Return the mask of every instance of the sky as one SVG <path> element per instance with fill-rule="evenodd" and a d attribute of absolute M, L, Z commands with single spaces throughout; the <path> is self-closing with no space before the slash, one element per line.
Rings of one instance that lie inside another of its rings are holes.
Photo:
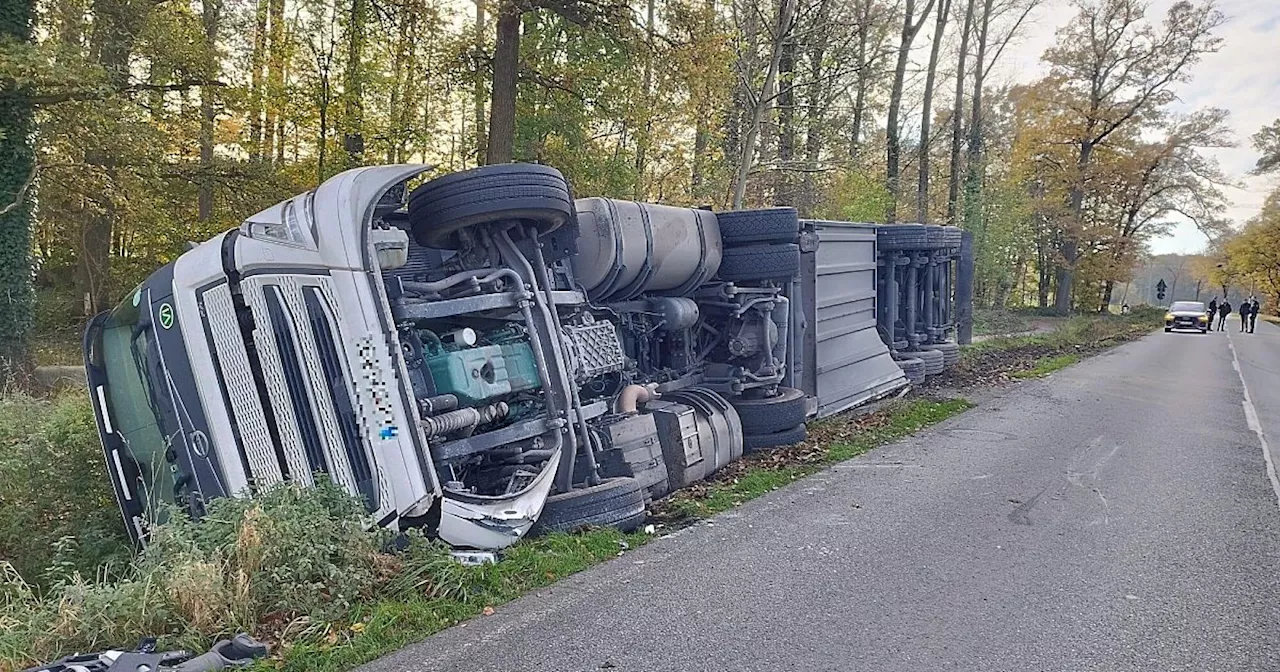
<path fill-rule="evenodd" d="M 1178 85 L 1179 107 L 1182 111 L 1216 106 L 1230 112 L 1229 123 L 1235 132 L 1239 146 L 1208 151 L 1239 186 L 1225 190 L 1229 200 L 1227 214 L 1239 227 L 1260 209 L 1267 193 L 1276 183 L 1275 177 L 1256 177 L 1247 175 L 1258 157 L 1249 139 L 1256 131 L 1280 117 L 1280 0 L 1218 0 L 1217 4 L 1228 20 L 1218 31 L 1224 42 L 1219 52 L 1206 56 L 1192 71 L 1192 81 Z M 1012 82 L 1026 82 L 1036 79 L 1046 71 L 1039 57 L 1053 41 L 1056 28 L 1073 18 L 1075 13 L 1067 0 L 1048 0 L 1032 14 L 1020 40 L 1008 48 L 997 71 L 997 77 Z M 1203 251 L 1207 240 L 1190 222 L 1180 222 L 1169 236 L 1151 241 L 1151 251 L 1156 254 L 1189 254 Z M 1152 0 L 1146 17 L 1153 22 L 1159 22 L 1174 0 Z"/>

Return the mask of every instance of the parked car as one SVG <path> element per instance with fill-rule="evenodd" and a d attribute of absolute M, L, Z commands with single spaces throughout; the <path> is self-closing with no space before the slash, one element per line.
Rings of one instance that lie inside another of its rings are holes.
<path fill-rule="evenodd" d="M 246 496 L 287 481 L 310 486 L 321 473 L 364 502 L 372 520 L 389 527 L 421 526 L 456 547 L 497 550 L 534 529 L 556 530 L 603 524 L 631 530 L 643 523 L 647 502 L 707 476 L 744 452 L 803 440 L 807 394 L 784 385 L 797 324 L 786 289 L 800 266 L 797 213 L 789 208 L 724 213 L 596 198 L 574 200 L 561 173 L 543 165 L 509 164 L 444 175 L 408 191 L 406 184 L 429 168 L 409 164 L 352 169 L 247 219 L 240 227 L 198 245 L 130 291 L 118 307 L 93 319 L 84 337 L 88 382 L 114 490 L 131 536 L 143 545 L 162 501 L 200 517 L 213 497 Z"/>
<path fill-rule="evenodd" d="M 1205 303 L 1196 301 L 1180 301 L 1172 303 L 1164 319 L 1164 332 L 1170 332 L 1176 329 L 1180 330 L 1191 329 L 1197 330 L 1201 333 L 1207 333 L 1210 322 L 1210 317 L 1206 311 Z"/>

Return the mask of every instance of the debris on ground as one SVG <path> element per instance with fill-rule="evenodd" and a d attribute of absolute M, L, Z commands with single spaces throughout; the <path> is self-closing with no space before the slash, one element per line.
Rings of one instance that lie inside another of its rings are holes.
<path fill-rule="evenodd" d="M 29 668 L 26 672 L 216 672 L 229 669 L 247 667 L 256 660 L 266 656 L 268 652 L 267 646 L 246 634 L 242 633 L 229 640 L 220 640 L 207 652 L 198 656 L 188 651 L 171 651 L 155 653 L 155 639 L 144 639 L 134 651 L 111 650 L 97 653 L 69 656 L 44 666 Z"/>

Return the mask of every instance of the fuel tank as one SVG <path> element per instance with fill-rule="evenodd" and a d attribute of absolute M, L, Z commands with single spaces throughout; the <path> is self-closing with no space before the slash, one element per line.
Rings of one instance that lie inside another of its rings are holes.
<path fill-rule="evenodd" d="M 586 198 L 575 201 L 579 226 L 578 253 L 573 262 L 576 277 L 593 301 L 609 302 L 630 300 L 643 294 L 678 296 L 687 294 L 714 276 L 720 265 L 723 247 L 716 215 L 711 211 L 600 198 Z"/>

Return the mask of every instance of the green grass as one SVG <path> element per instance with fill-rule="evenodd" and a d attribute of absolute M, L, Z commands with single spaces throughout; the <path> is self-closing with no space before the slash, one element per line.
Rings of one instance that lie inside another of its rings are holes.
<path fill-rule="evenodd" d="M 810 434 L 818 440 L 794 460 L 777 461 L 767 454 L 755 460 L 749 457 L 741 461 L 741 468 L 729 478 L 714 480 L 705 487 L 677 493 L 661 506 L 677 518 L 701 519 L 725 511 L 816 472 L 828 465 L 855 457 L 876 447 L 908 436 L 924 428 L 971 408 L 972 404 L 962 399 L 937 400 L 918 398 L 891 404 L 885 409 L 859 419 L 834 418 L 813 423 Z"/>
<path fill-rule="evenodd" d="M 996 337 L 963 347 L 962 356 L 970 358 L 991 352 L 1023 349 L 1038 346 L 1051 348 L 1086 347 L 1104 346 L 1112 342 L 1146 334 L 1162 326 L 1162 313 L 1146 311 L 1123 316 L 1111 314 L 1094 314 L 1077 316 L 1067 319 L 1052 332 L 1020 336 Z"/>
<path fill-rule="evenodd" d="M 1054 372 L 1072 365 L 1080 361 L 1080 355 L 1072 353 L 1063 355 L 1043 357 L 1038 360 L 1033 368 L 1012 373 L 1010 377 L 1021 379 L 1037 378 L 1046 376 Z"/>
<path fill-rule="evenodd" d="M 457 595 L 440 598 L 379 599 L 357 607 L 348 622 L 331 624 L 307 639 L 287 644 L 271 658 L 258 664 L 258 670 L 339 672 L 363 664 L 456 624 L 487 613 L 518 597 L 643 545 L 653 538 L 641 533 L 627 535 L 611 529 L 599 529 L 572 535 L 559 534 L 523 541 L 509 550 L 499 564 L 474 567 L 455 566 L 446 569 L 458 586 Z"/>
<path fill-rule="evenodd" d="M 450 559 L 444 546 L 411 533 L 407 550 L 389 552 L 387 532 L 363 527 L 359 505 L 331 485 L 307 489 L 279 488 L 252 500 L 215 500 L 204 521 L 196 525 L 179 516 L 157 528 L 152 549 L 128 563 L 111 545 L 111 565 L 94 565 L 81 546 L 64 542 L 81 534 L 69 528 L 62 538 L 31 546 L 15 564 L 0 562 L 0 672 L 6 672 L 77 651 L 132 647 L 141 635 L 157 636 L 162 648 L 202 649 L 215 639 L 245 630 L 271 643 L 273 655 L 257 664 L 257 670 L 338 671 L 352 668 L 466 620 L 488 614 L 509 601 L 650 542 L 653 535 L 602 529 L 523 540 L 508 550 L 498 564 L 467 568 Z M 666 499 L 655 508 L 655 520 L 674 513 L 679 525 L 725 511 L 835 463 L 904 437 L 971 407 L 967 400 L 912 399 L 893 402 L 871 414 L 832 418 L 813 423 L 807 443 L 742 459 L 711 479 Z M 35 452 L 83 450 L 84 475 L 100 491 L 105 485 L 87 407 L 78 396 L 53 403 L 12 398 L 2 409 L 9 443 L 0 447 L 17 469 Z M 115 509 L 99 493 L 91 508 L 111 514 L 96 524 L 118 539 Z M 25 490 L 23 497 L 0 501 L 15 523 L 25 515 L 10 504 L 40 501 Z M 45 520 L 77 520 L 66 508 L 47 512 Z M 76 489 L 43 484 L 68 494 Z M 54 465 L 59 461 L 46 456 L 38 461 Z M 31 407 L 51 403 L 55 409 Z"/>

